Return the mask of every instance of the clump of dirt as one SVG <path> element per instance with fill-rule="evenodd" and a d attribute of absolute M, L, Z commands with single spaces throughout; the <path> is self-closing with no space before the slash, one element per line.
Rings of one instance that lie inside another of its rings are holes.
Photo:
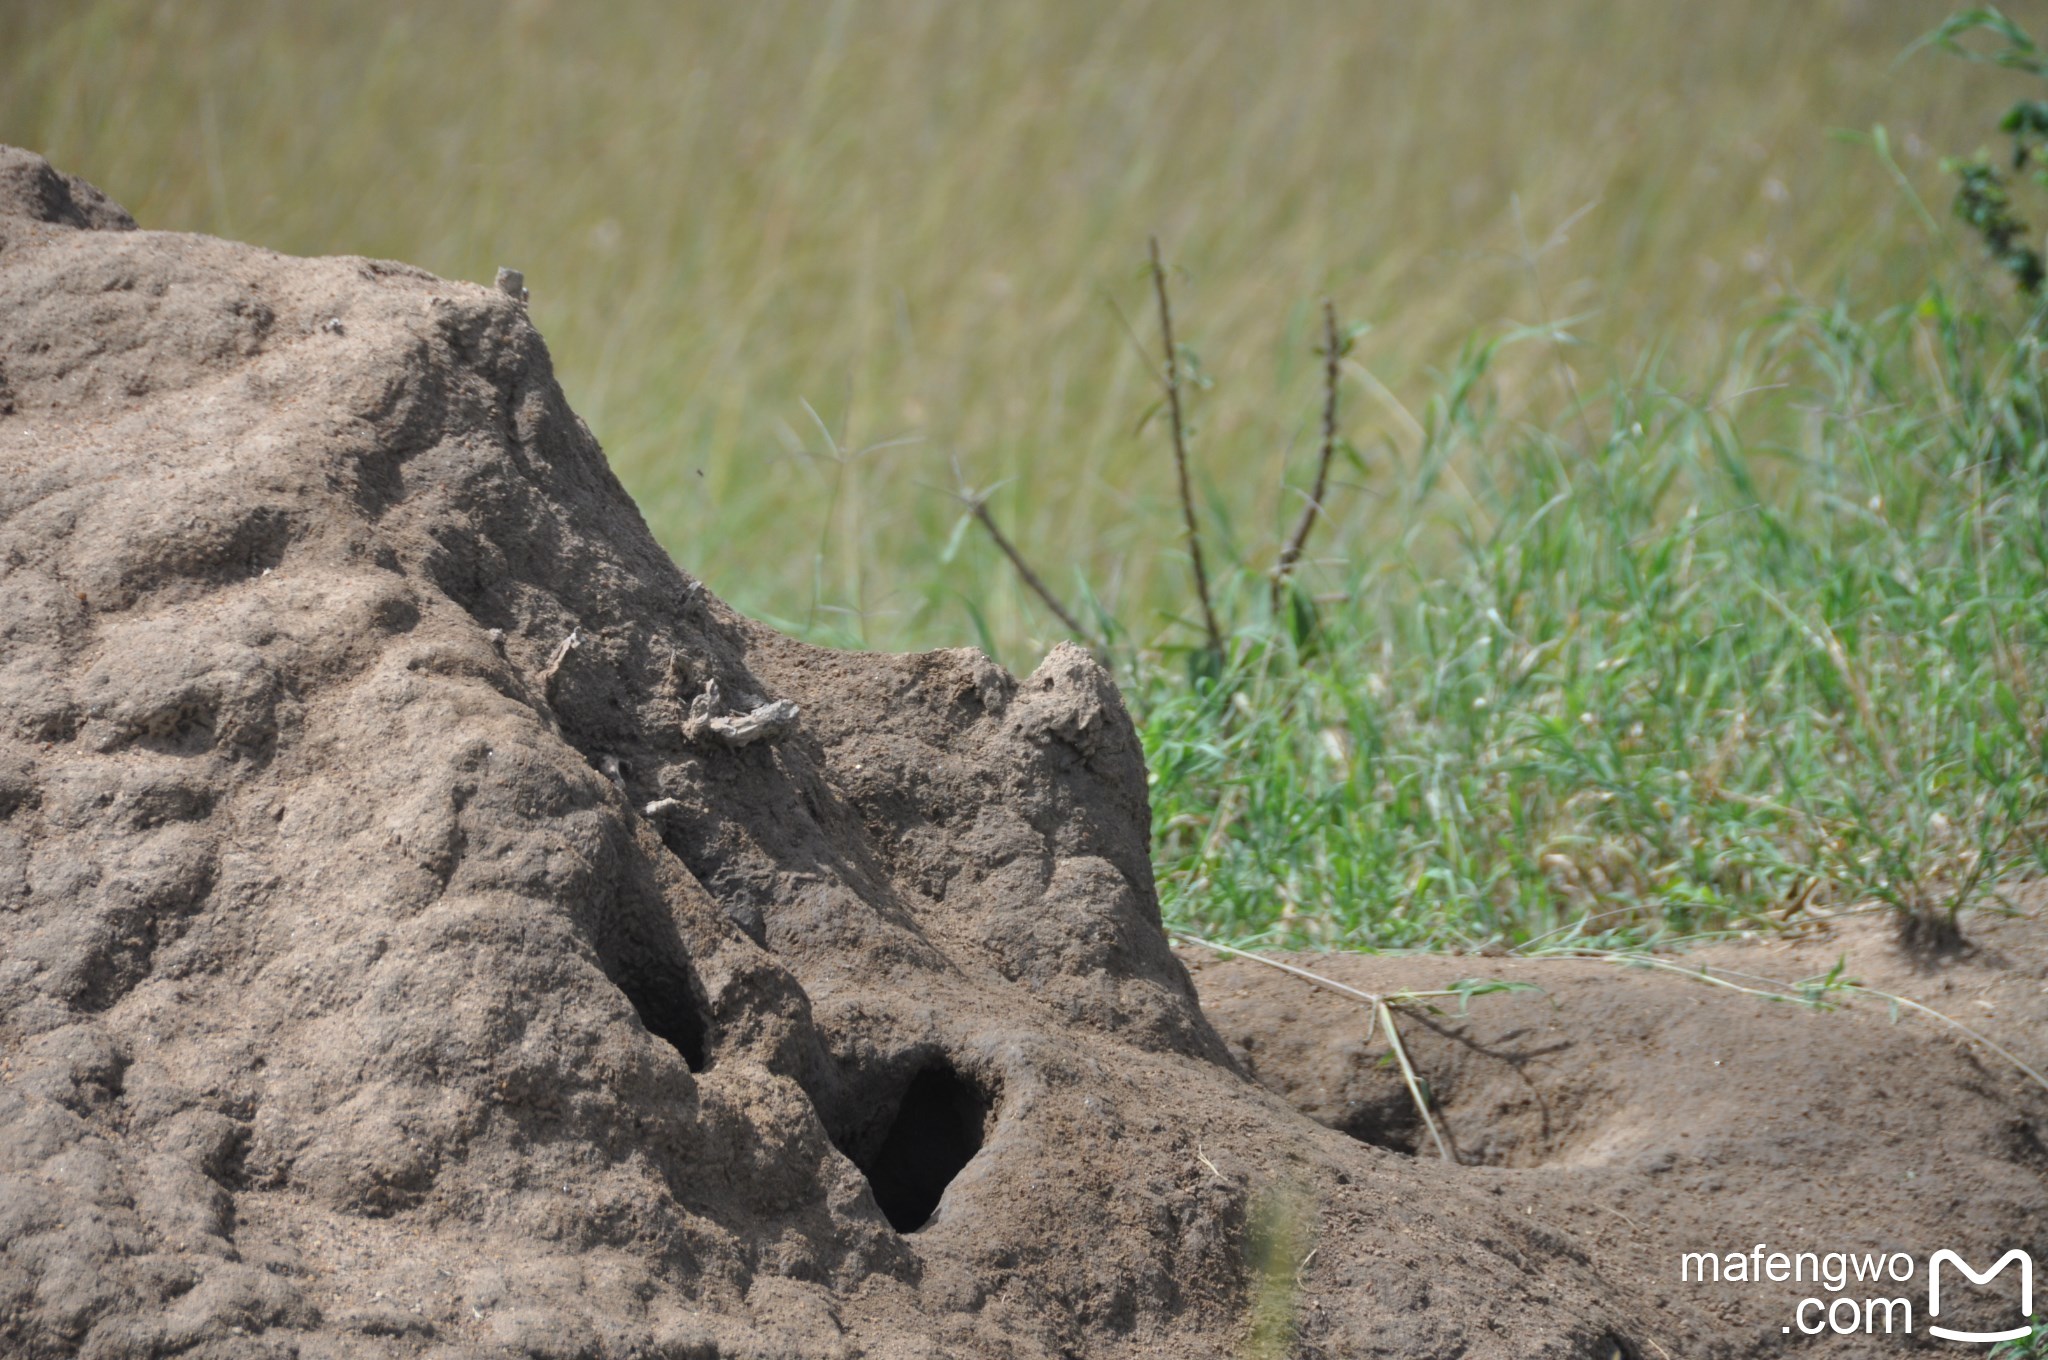
<path fill-rule="evenodd" d="M 812 649 L 735 615 L 666 558 L 564 398 L 520 298 L 376 260 L 295 258 L 204 237 L 142 231 L 102 195 L 26 153 L 0 147 L 0 1353 L 30 1357 L 334 1357 L 1216 1356 L 1280 1340 L 1299 1355 L 1584 1357 L 1763 1354 L 1714 1299 L 1685 1294 L 1567 1190 L 1505 1194 L 1505 1169 L 1445 1166 L 1345 1136 L 1339 1097 L 1310 1099 L 1269 1055 L 1294 1045 L 1308 1074 L 1318 1044 L 1277 1017 L 1234 1057 L 1162 934 L 1149 861 L 1145 768 L 1117 690 L 1085 652 L 1062 646 L 1020 681 L 971 650 L 877 657 Z M 1950 1074 L 1943 1139 L 2002 1118 L 2012 1153 L 1982 1210 L 1986 1232 L 2037 1211 L 2039 1106 L 1948 1041 L 1864 1028 L 1863 1071 L 1907 1057 Z M 1451 1109 L 1460 1144 L 1505 1167 L 1586 1150 L 1577 1115 L 1537 1138 L 1524 1120 L 1484 1134 Z M 1834 1079 L 1775 1145 L 1783 1169 L 1827 1145 L 1798 1140 L 1868 1093 Z M 1672 1059 L 1624 1037 L 1619 1072 L 1589 1061 L 1557 1078 L 1598 1087 Z M 1783 1055 L 1825 1031 L 1799 1017 L 1771 1041 Z"/>

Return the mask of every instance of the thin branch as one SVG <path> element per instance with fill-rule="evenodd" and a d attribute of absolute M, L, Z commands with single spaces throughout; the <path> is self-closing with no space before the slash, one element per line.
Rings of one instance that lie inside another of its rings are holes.
<path fill-rule="evenodd" d="M 1272 586 L 1273 612 L 1278 613 L 1287 583 L 1300 559 L 1322 506 L 1328 484 L 1328 476 L 1338 442 L 1339 391 L 1343 350 L 1338 333 L 1334 302 L 1325 298 L 1324 307 L 1325 333 L 1323 351 L 1325 362 L 1325 398 L 1322 423 L 1322 441 L 1313 488 L 1298 520 L 1275 564 Z"/>
<path fill-rule="evenodd" d="M 1210 648 L 1220 660 L 1224 652 L 1223 639 L 1213 607 L 1202 549 L 1200 528 L 1190 483 L 1181 390 L 1181 365 L 1174 337 L 1165 268 L 1162 262 L 1157 236 L 1149 239 L 1150 266 L 1156 293 L 1165 359 L 1164 379 L 1170 418 L 1173 451 L 1192 567 Z"/>
<path fill-rule="evenodd" d="M 1559 328 L 1560 324 L 1553 319 L 1539 265 L 1540 256 L 1566 241 L 1569 229 L 1599 203 L 1597 199 L 1575 212 L 1553 231 L 1542 247 L 1531 249 L 1519 195 L 1511 195 L 1511 207 L 1522 250 L 1521 260 L 1527 272 L 1540 314 L 1542 331 L 1548 335 L 1557 370 L 1589 453 L 1597 443 L 1590 424 L 1576 374 L 1567 357 Z"/>
<path fill-rule="evenodd" d="M 1911 998 L 1869 987 L 1859 983 L 1852 983 L 1847 985 L 1851 991 L 1863 993 L 1912 1010 L 1951 1027 L 1967 1038 L 2002 1058 L 2044 1090 L 2048 1090 L 2048 1078 L 2009 1050 L 1964 1023 Z"/>
<path fill-rule="evenodd" d="M 1390 1049 L 1396 1059 L 1413 1104 L 1431 1137 L 1442 1159 L 1448 1162 L 1456 1161 L 1430 1110 L 1428 1097 L 1400 1039 L 1393 1011 L 1383 998 L 1375 1006 L 1386 1033 Z"/>
<path fill-rule="evenodd" d="M 1072 634 L 1083 640 L 1092 640 L 1092 634 L 1082 626 L 1022 556 L 1020 552 L 999 527 L 981 495 L 967 498 L 968 512 L 987 532 L 996 546 L 1009 561 L 1023 582 L 1047 607 Z"/>
<path fill-rule="evenodd" d="M 1457 1161 L 1429 1106 L 1429 1097 L 1398 1033 L 1393 1005 L 1401 1002 L 1458 995 L 1457 990 L 1408 991 L 1387 995 L 1354 988 L 1318 973 L 1248 950 L 1174 929 L 1168 933 L 1189 944 L 1242 958 L 1292 975 L 1317 986 L 1368 1004 L 1368 1028 L 1363 1042 L 1370 1043 L 1376 1029 L 1384 1027 L 1390 1050 L 1397 1062 L 1412 1103 L 1444 1161 Z"/>
<path fill-rule="evenodd" d="M 1797 984 L 1723 968 L 1721 973 L 1762 983 L 1779 990 L 1748 986 L 1711 973 L 1708 965 L 1691 968 L 1635 950 L 1569 950 L 1560 955 L 1657 969 L 1764 999 L 1818 1007 L 1816 1002 L 1801 992 Z M 1853 981 L 1843 981 L 1832 985 L 1843 992 L 1873 997 L 1917 1012 L 1952 1028 L 2004 1060 L 2044 1090 L 2048 1092 L 2048 1077 L 2007 1049 L 1971 1027 L 1916 1000 Z"/>

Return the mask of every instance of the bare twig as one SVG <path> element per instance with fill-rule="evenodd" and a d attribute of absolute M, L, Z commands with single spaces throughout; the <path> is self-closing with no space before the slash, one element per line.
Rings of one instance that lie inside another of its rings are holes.
<path fill-rule="evenodd" d="M 1457 991 L 1405 991 L 1389 995 L 1354 988 L 1321 974 L 1235 946 L 1213 941 L 1179 930 L 1169 932 L 1185 942 L 1285 972 L 1317 986 L 1368 1004 L 1368 1028 L 1364 1041 L 1369 1044 L 1376 1030 L 1383 1027 L 1412 1103 L 1443 1160 L 1457 1161 L 1429 1105 L 1428 1094 L 1407 1055 L 1396 1025 L 1394 1005 L 1401 1002 L 1456 995 Z"/>
<path fill-rule="evenodd" d="M 1202 549 L 1200 528 L 1190 483 L 1181 390 L 1181 363 L 1174 337 L 1166 274 L 1156 235 L 1149 240 L 1150 266 L 1156 294 L 1165 359 L 1164 380 L 1177 478 L 1194 578 L 1210 648 L 1220 660 L 1224 650 L 1222 636 L 1213 607 Z"/>
<path fill-rule="evenodd" d="M 1690 968 L 1669 960 L 1632 950 L 1563 950 L 1560 956 L 1577 957 L 1661 970 L 1756 997 L 1817 1007 L 1818 1003 L 1801 991 L 1799 984 L 1723 968 L 1717 977 L 1706 964 Z M 2028 1064 L 2010 1050 L 1963 1023 L 1912 998 L 1865 985 L 1861 982 L 1845 980 L 1832 985 L 1845 993 L 1872 997 L 1914 1011 L 1947 1026 L 2001 1058 L 2037 1085 L 2048 1092 L 2048 1075 Z M 1740 978 L 1766 985 L 1759 988 L 1729 979 Z"/>
<path fill-rule="evenodd" d="M 986 531 L 996 546 L 1009 561 L 1025 585 L 1037 596 L 1068 630 L 1078 638 L 1085 640 L 1092 638 L 1090 632 L 1082 626 L 1022 556 L 1020 552 L 1002 531 L 988 509 L 984 498 L 978 495 L 967 498 L 968 512 Z"/>
<path fill-rule="evenodd" d="M 2048 1079 L 2038 1070 L 2021 1059 L 2008 1049 L 1961 1022 L 1920 1002 L 1904 996 L 1865 986 L 1859 983 L 1851 983 L 1850 989 L 1914 1011 L 1953 1028 L 1967 1038 L 2002 1058 L 2044 1090 L 2048 1090 Z"/>
<path fill-rule="evenodd" d="M 1590 424 L 1576 374 L 1566 355 L 1563 337 L 1553 316 L 1541 275 L 1539 260 L 1542 255 L 1568 239 L 1566 234 L 1574 224 L 1598 205 L 1598 199 L 1588 203 L 1573 213 L 1553 231 L 1541 248 L 1531 248 L 1519 195 L 1512 195 L 1511 207 L 1522 250 L 1521 260 L 1529 278 L 1544 329 L 1549 339 L 1556 368 L 1589 452 L 1597 443 Z"/>
<path fill-rule="evenodd" d="M 1384 998 L 1374 1004 L 1386 1033 L 1389 1047 L 1396 1060 L 1413 1105 L 1420 1116 L 1442 1159 L 1448 1161 L 1456 1161 L 1429 1107 L 1429 1099 L 1401 1041 L 1392 1008 Z"/>
<path fill-rule="evenodd" d="M 1274 612 L 1278 613 L 1287 583 L 1302 555 L 1323 503 L 1338 438 L 1339 392 L 1343 348 L 1338 333 L 1334 301 L 1324 299 L 1325 338 L 1322 352 L 1324 356 L 1325 398 L 1322 423 L 1322 442 L 1313 487 L 1297 522 L 1276 561 L 1273 574 L 1272 601 Z"/>

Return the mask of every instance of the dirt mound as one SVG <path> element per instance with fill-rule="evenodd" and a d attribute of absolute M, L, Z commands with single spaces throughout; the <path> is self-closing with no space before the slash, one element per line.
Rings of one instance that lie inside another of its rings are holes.
<path fill-rule="evenodd" d="M 1400 1156 L 1313 1121 L 1245 1075 L 1159 931 L 1141 753 L 1115 687 L 1085 653 L 1061 647 L 1021 682 L 970 650 L 897 658 L 803 647 L 735 615 L 666 559 L 553 380 L 546 349 L 514 296 L 367 259 L 302 260 L 202 237 L 140 231 L 102 195 L 22 152 L 0 149 L 0 1352 L 31 1357 L 624 1357 L 1226 1355 L 1590 1357 L 1751 1354 L 1708 1299 L 1680 1295 L 1664 1266 L 1589 1246 L 1605 1231 L 1564 1201 L 1502 1195 L 1497 1172 Z M 2039 1108 L 1988 1077 L 1969 1118 L 2038 1120 Z"/>

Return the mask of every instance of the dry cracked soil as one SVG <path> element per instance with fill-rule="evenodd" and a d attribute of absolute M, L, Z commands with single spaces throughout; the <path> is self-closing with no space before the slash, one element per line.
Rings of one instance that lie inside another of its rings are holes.
<path fill-rule="evenodd" d="M 2048 1262 L 2048 1099 L 2007 1061 L 1949 1024 L 1864 1001 L 1820 1014 L 1665 972 L 1592 961 L 1357 957 L 1296 960 L 1366 992 L 1500 976 L 1541 989 L 1402 1010 L 1402 1031 L 1454 1159 L 1439 1156 L 1361 1003 L 1253 961 L 1169 948 L 1151 874 L 1144 761 L 1117 688 L 1085 652 L 1062 645 L 1020 680 L 971 649 L 892 657 L 815 649 L 734 614 L 663 553 L 555 381 L 546 348 L 517 297 L 368 258 L 301 259 L 202 236 L 142 231 L 105 195 L 27 152 L 0 147 L 0 1354 L 10 1357 L 705 1359 L 791 1357 L 1700 1357 L 1889 1355 L 1943 1342 L 1784 1331 L 1813 1284 L 1681 1281 L 1683 1251 L 2027 1252 Z M 1720 969 L 1805 977 L 1846 955 L 1856 976 L 1917 997 L 2037 1066 L 2048 1043 L 2048 940 L 2037 913 L 1985 923 L 1968 955 L 1918 964 L 1854 920 L 1705 957 Z M 1996 1287 L 1949 1304 L 1944 1322 L 2010 1315 Z"/>

